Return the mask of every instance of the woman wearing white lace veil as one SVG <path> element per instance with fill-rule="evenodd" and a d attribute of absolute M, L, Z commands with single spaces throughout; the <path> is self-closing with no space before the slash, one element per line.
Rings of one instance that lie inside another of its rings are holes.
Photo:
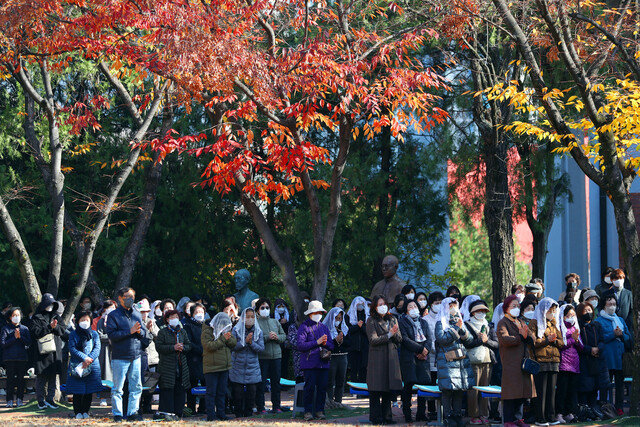
<path fill-rule="evenodd" d="M 346 340 L 349 330 L 348 326 L 345 321 L 345 313 L 340 307 L 333 307 L 328 313 L 323 321 L 324 325 L 327 326 L 330 332 L 330 339 L 333 340 L 334 349 L 331 354 L 329 372 L 327 392 L 327 396 L 330 401 L 334 401 L 338 403 L 342 403 L 343 393 L 348 363 L 348 354 L 347 350 L 348 346 Z"/>
<path fill-rule="evenodd" d="M 460 312 L 462 316 L 464 322 L 468 322 L 470 319 L 469 307 L 470 307 L 472 303 L 481 299 L 478 295 L 469 295 L 464 298 L 460 307 Z"/>
<path fill-rule="evenodd" d="M 203 372 L 205 376 L 206 390 L 206 401 L 207 421 L 226 420 L 225 403 L 229 373 L 231 366 L 231 350 L 237 345 L 237 340 L 232 334 L 232 321 L 226 313 L 217 313 L 208 324 L 203 324 L 201 341 L 203 349 Z"/>
<path fill-rule="evenodd" d="M 356 296 L 351 303 L 345 318 L 345 323 L 348 328 L 350 339 L 348 355 L 348 363 L 351 368 L 351 381 L 358 383 L 366 383 L 368 361 L 369 344 L 366 330 L 366 323 L 370 315 L 369 307 L 366 302 L 365 298 L 361 296 Z"/>

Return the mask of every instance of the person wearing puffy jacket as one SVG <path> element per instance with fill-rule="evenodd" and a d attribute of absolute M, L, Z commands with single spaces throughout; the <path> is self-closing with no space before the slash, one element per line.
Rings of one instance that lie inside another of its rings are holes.
<path fill-rule="evenodd" d="M 3 362 L 6 369 L 7 381 L 6 393 L 7 407 L 14 407 L 14 388 L 17 388 L 15 406 L 19 407 L 23 406 L 23 402 L 25 385 L 24 378 L 27 368 L 28 356 L 27 349 L 32 342 L 29 329 L 21 323 L 22 319 L 22 313 L 19 307 L 12 307 L 6 313 L 7 319 L 7 323 L 0 331 L 0 343 L 3 353 Z"/>
<path fill-rule="evenodd" d="M 583 350 L 584 346 L 580 334 L 580 330 L 576 312 L 571 304 L 565 304 L 561 309 L 561 317 L 560 328 L 564 345 L 561 349 L 561 359 L 559 367 L 558 383 L 556 394 L 556 410 L 558 414 L 557 418 L 560 423 L 571 422 L 575 417 L 578 407 L 578 402 L 577 398 L 580 369 L 580 360 L 579 353 Z"/>
<path fill-rule="evenodd" d="M 225 399 L 227 392 L 227 386 L 231 364 L 231 351 L 237 344 L 237 339 L 232 334 L 232 323 L 230 317 L 225 313 L 217 313 L 209 324 L 203 324 L 202 328 L 201 341 L 203 349 L 203 372 L 205 376 L 206 390 L 206 401 L 207 421 L 224 421 L 228 419 L 225 413 Z"/>

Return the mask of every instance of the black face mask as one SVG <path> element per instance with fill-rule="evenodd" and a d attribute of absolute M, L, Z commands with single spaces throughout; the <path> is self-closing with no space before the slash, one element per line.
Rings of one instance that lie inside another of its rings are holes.
<path fill-rule="evenodd" d="M 592 321 L 593 319 L 593 313 L 586 313 L 582 315 L 582 320 L 584 323 L 588 323 Z"/>

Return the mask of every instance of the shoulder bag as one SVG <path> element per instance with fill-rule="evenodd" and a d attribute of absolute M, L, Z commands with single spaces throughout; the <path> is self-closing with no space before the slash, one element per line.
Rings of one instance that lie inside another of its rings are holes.
<path fill-rule="evenodd" d="M 42 337 L 37 340 L 38 351 L 40 355 L 44 355 L 56 352 L 56 347 L 54 335 L 50 333 Z"/>
<path fill-rule="evenodd" d="M 526 342 L 524 342 L 523 360 L 521 368 L 523 372 L 533 375 L 538 375 L 540 368 L 540 364 L 536 360 L 529 358 L 529 351 L 528 346 Z M 534 353 L 534 359 L 535 357 L 535 351 Z"/>

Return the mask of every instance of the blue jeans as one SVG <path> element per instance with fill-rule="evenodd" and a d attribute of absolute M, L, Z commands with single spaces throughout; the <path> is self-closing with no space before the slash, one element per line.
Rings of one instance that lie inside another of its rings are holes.
<path fill-rule="evenodd" d="M 307 369 L 303 370 L 305 383 L 304 386 L 304 403 L 305 413 L 313 413 L 314 403 L 314 391 L 315 393 L 315 412 L 324 412 L 325 400 L 328 384 L 328 375 L 329 369 L 315 368 L 317 369 Z"/>
<path fill-rule="evenodd" d="M 227 390 L 228 377 L 229 371 L 220 371 L 222 372 L 209 373 L 205 374 L 206 392 L 206 404 L 207 420 L 222 419 L 226 417 L 225 410 L 225 401 Z"/>
<path fill-rule="evenodd" d="M 128 405 L 128 416 L 132 415 L 137 413 L 142 392 L 141 363 L 141 358 L 133 360 L 112 359 L 111 363 L 113 379 L 113 386 L 111 394 L 112 398 L 112 410 L 114 416 L 123 416 L 122 402 L 123 390 L 125 379 L 128 379 L 128 388 L 129 392 Z"/>

